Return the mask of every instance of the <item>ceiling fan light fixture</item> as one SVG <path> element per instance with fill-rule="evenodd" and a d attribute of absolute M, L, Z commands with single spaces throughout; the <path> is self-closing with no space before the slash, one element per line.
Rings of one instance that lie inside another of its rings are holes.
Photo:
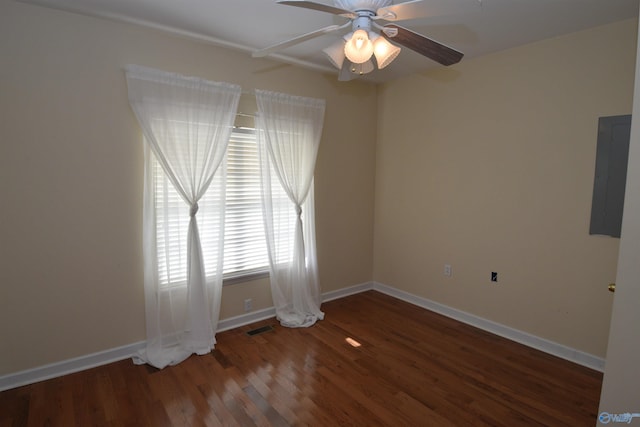
<path fill-rule="evenodd" d="M 361 64 L 369 60 L 373 54 L 374 49 L 373 44 L 369 38 L 367 33 L 365 30 L 359 29 L 353 33 L 351 39 L 347 41 L 344 47 L 344 54 L 352 63 Z"/>
<path fill-rule="evenodd" d="M 340 39 L 335 43 L 328 47 L 323 49 L 323 53 L 328 57 L 330 61 L 336 68 L 341 69 L 345 58 L 344 45 L 345 45 L 344 40 Z"/>
<path fill-rule="evenodd" d="M 352 63 L 350 67 L 350 71 L 355 74 L 361 75 L 366 74 L 371 72 L 375 69 L 375 65 L 374 65 L 372 60 L 369 60 L 359 64 Z"/>
<path fill-rule="evenodd" d="M 388 65 L 398 56 L 401 51 L 401 48 L 392 44 L 383 37 L 378 37 L 373 43 L 374 53 L 379 69 L 382 69 Z"/>

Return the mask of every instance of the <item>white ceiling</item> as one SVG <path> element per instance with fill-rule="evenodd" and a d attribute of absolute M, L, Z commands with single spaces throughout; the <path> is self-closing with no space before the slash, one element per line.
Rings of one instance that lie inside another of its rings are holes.
<path fill-rule="evenodd" d="M 245 51 L 249 55 L 253 51 L 326 26 L 347 22 L 345 18 L 318 11 L 278 4 L 272 0 L 18 0 L 24 2 L 100 17 L 139 24 L 194 37 L 215 44 Z M 472 8 L 471 12 L 396 22 L 400 25 L 464 52 L 467 59 L 520 45 L 638 16 L 638 0 L 482 0 L 480 8 Z M 272 55 L 273 59 L 337 73 L 321 51 L 350 30 L 343 31 L 321 36 Z M 375 71 L 365 76 L 368 81 L 383 82 L 440 65 L 404 47 L 398 58 L 385 69 Z M 314 0 L 318 2 L 333 5 L 332 0 Z M 439 0 L 424 0 L 425 7 L 429 8 L 429 2 Z M 478 0 L 467 0 L 472 3 Z"/>

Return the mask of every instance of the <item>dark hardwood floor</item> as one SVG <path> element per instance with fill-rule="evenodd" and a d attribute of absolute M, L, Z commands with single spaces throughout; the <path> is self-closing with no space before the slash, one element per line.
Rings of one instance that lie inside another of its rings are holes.
<path fill-rule="evenodd" d="M 0 426 L 195 426 L 204 425 L 277 426 L 300 425 L 323 426 L 590 426 L 595 425 L 602 374 L 476 329 L 374 291 L 370 291 L 323 304 L 326 319 L 307 329 L 290 329 L 279 326 L 274 319 L 218 334 L 216 350 L 212 354 L 192 357 L 178 366 L 157 370 L 144 366 L 136 366 L 127 360 L 0 393 Z M 272 331 L 249 337 L 245 332 L 264 325 L 273 325 Z"/>

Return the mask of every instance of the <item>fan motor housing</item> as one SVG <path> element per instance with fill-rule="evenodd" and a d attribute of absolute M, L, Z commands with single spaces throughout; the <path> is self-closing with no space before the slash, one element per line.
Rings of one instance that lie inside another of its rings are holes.
<path fill-rule="evenodd" d="M 366 30 L 368 33 L 371 29 L 372 17 L 375 16 L 375 13 L 371 11 L 355 11 L 359 15 L 352 20 L 352 31 L 357 31 L 355 30 L 361 29 Z"/>
<path fill-rule="evenodd" d="M 392 0 L 334 0 L 334 3 L 337 7 L 351 11 L 367 10 L 371 11 L 375 11 L 383 7 L 390 6 L 393 2 Z"/>

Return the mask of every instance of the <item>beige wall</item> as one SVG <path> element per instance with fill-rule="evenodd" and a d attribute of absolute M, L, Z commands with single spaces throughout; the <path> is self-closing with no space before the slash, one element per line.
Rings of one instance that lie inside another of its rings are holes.
<path fill-rule="evenodd" d="M 379 91 L 379 120 L 376 179 L 374 277 L 376 281 L 597 356 L 605 356 L 612 298 L 605 286 L 615 280 L 619 239 L 589 235 L 590 206 L 593 186 L 598 116 L 630 114 L 632 104 L 637 21 L 633 20 L 589 30 L 462 62 L 451 69 L 441 69 L 384 85 Z M 443 277 L 443 264 L 452 264 L 453 277 Z M 490 271 L 498 271 L 499 283 L 490 283 Z"/>
<path fill-rule="evenodd" d="M 372 280 L 374 170 L 376 87 L 364 84 L 341 84 L 331 76 L 251 58 L 248 53 L 231 51 L 146 29 L 12 2 L 0 2 L 0 273 L 0 375 L 141 341 L 145 338 L 141 243 L 142 149 L 141 134 L 127 101 L 123 65 L 132 63 L 210 79 L 240 84 L 246 91 L 256 88 L 327 99 L 325 126 L 316 168 L 317 237 L 321 285 L 323 293 Z M 271 306 L 268 284 L 265 280 L 224 287 L 221 318 L 242 314 L 242 299 L 253 298 L 255 310 Z"/>

